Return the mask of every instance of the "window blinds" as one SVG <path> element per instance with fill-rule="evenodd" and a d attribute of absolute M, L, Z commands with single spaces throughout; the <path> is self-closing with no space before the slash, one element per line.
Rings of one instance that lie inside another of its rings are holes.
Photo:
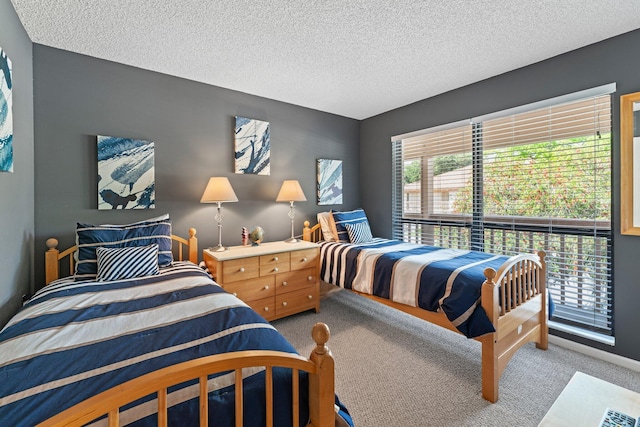
<path fill-rule="evenodd" d="M 596 89 L 599 93 L 579 93 L 508 111 L 393 138 L 393 232 L 395 238 L 438 246 L 474 249 L 509 255 L 543 249 L 547 254 L 548 286 L 557 308 L 554 320 L 608 334 L 612 334 L 611 236 L 611 91 L 616 88 L 610 85 Z"/>

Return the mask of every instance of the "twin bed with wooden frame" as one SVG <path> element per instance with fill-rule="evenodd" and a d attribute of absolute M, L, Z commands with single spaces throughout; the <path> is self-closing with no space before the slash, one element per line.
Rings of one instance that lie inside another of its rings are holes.
<path fill-rule="evenodd" d="M 509 258 L 498 268 L 486 268 L 484 272 L 485 280 L 481 287 L 480 305 L 496 331 L 473 337 L 482 344 L 482 397 L 491 402 L 498 401 L 499 379 L 507 364 L 517 350 L 527 343 L 534 342 L 539 349 L 547 349 L 548 344 L 546 278 L 545 253 L 541 251 L 537 254 L 522 254 Z M 345 266 L 345 250 L 355 246 L 359 254 L 356 258 L 362 258 L 366 245 L 352 245 L 348 243 L 323 243 L 323 234 L 320 224 L 310 227 L 310 222 L 304 221 L 303 240 L 322 243 L 319 273 L 321 279 L 331 276 L 324 273 L 329 262 L 337 263 L 339 269 L 354 268 L 366 269 L 366 267 Z M 368 293 L 359 292 L 352 289 L 353 292 L 427 321 L 459 333 L 458 329 L 441 310 L 429 311 L 418 307 L 400 303 Z M 334 245 L 335 251 L 341 253 L 340 259 L 328 260 L 329 245 Z M 370 281 L 374 272 L 361 275 Z M 387 277 L 397 272 L 387 272 Z M 357 264 L 358 260 L 354 258 L 352 263 Z"/>
<path fill-rule="evenodd" d="M 199 267 L 196 232 L 190 228 L 188 240 L 171 234 L 171 244 L 177 244 L 177 259 L 156 279 L 149 276 L 113 282 L 73 281 L 75 246 L 61 252 L 56 239 L 47 239 L 46 266 L 46 284 L 0 332 L 0 419 L 11 425 L 84 425 L 105 415 L 101 422 L 112 426 L 137 422 L 143 425 L 185 425 L 188 415 L 196 418 L 188 424 L 210 425 L 307 425 L 321 427 L 344 425 L 338 414 L 334 389 L 334 360 L 326 345 L 329 338 L 329 327 L 318 322 L 311 332 L 316 345 L 309 359 L 300 356 L 274 328 L 234 296 L 225 292 Z M 68 262 L 71 277 L 58 280 L 61 262 Z M 48 322 L 50 316 L 53 326 L 20 329 L 24 323 Z M 118 313 L 119 307 L 130 303 L 129 298 L 138 300 L 139 307 Z M 113 351 L 127 335 L 139 335 L 139 339 Z M 66 320 L 55 320 L 65 305 L 71 308 Z M 88 298 L 65 303 L 67 296 L 87 294 Z M 196 323 L 193 318 L 197 310 L 204 310 L 203 322 Z M 230 340 L 224 347 L 208 347 L 206 343 Z M 95 326 L 101 336 L 81 337 Z M 165 311 L 176 318 L 175 328 L 170 328 L 171 319 L 162 317 Z M 158 345 L 136 354 L 135 348 L 146 345 Z M 106 359 L 81 368 L 74 368 L 94 359 Z M 177 336 L 185 331 L 199 330 L 183 339 Z M 153 324 L 141 325 L 157 315 L 159 319 Z M 184 246 L 190 262 L 182 262 Z M 172 305 L 180 306 L 177 313 L 166 309 Z M 114 328 L 113 337 L 103 331 Z M 166 363 L 163 354 L 174 355 Z M 92 348 L 101 339 L 105 345 Z M 32 344 L 30 335 L 41 340 Z M 155 294 L 149 291 L 153 288 L 163 289 Z M 204 298 L 208 300 L 198 305 L 193 305 Z M 148 301 L 163 300 L 157 305 Z"/>

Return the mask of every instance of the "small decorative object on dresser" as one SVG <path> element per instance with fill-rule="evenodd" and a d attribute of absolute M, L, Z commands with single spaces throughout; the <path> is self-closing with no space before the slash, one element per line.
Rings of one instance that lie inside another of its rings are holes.
<path fill-rule="evenodd" d="M 249 233 L 246 227 L 242 227 L 242 231 L 241 236 L 242 246 L 247 246 L 249 243 Z"/>
<path fill-rule="evenodd" d="M 203 255 L 207 268 L 217 282 L 228 292 L 237 296 L 267 320 L 272 320 L 312 309 L 319 312 L 319 284 L 318 273 L 319 245 L 309 242 L 300 241 L 294 244 L 282 242 L 269 242 L 256 246 L 236 246 L 225 252 L 217 252 L 205 249 Z"/>
<path fill-rule="evenodd" d="M 253 246 L 258 246 L 263 241 L 264 237 L 264 230 L 259 226 L 255 226 L 251 231 L 249 234 L 249 239 L 252 243 Z"/>

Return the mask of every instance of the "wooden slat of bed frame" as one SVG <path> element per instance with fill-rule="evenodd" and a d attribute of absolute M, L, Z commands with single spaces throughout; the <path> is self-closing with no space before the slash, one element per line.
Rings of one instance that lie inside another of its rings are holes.
<path fill-rule="evenodd" d="M 321 427 L 333 427 L 335 422 L 334 401 L 334 360 L 326 344 L 330 335 L 328 327 L 322 323 L 315 323 L 311 334 L 317 345 L 308 359 L 295 354 L 274 351 L 254 350 L 228 353 L 205 357 L 181 363 L 142 376 L 110 389 L 74 406 L 42 423 L 37 427 L 54 426 L 81 426 L 105 414 L 109 414 L 109 426 L 119 426 L 118 408 L 145 396 L 156 393 L 158 397 L 158 425 L 166 426 L 167 388 L 194 378 L 200 378 L 200 398 L 206 400 L 208 391 L 206 386 L 207 376 L 216 373 L 235 371 L 236 415 L 236 426 L 241 427 L 243 423 L 242 369 L 252 367 L 265 367 L 267 426 L 273 426 L 273 382 L 272 368 L 277 367 L 290 368 L 296 379 L 292 383 L 297 384 L 297 375 L 301 370 L 309 373 L 309 406 L 311 422 L 310 426 Z M 294 425 L 298 425 L 298 392 L 292 396 Z M 200 425 L 204 426 L 208 425 L 208 410 L 200 420 Z M 298 385 L 294 385 L 294 390 L 298 390 Z"/>

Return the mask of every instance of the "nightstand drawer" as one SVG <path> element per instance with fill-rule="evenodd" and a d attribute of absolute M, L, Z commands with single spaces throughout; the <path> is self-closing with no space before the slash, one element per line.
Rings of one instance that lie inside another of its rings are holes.
<path fill-rule="evenodd" d="M 316 287 L 311 287 L 280 295 L 276 295 L 276 315 L 279 317 L 287 316 L 296 313 L 310 309 L 316 308 L 317 304 L 317 300 L 319 297 Z"/>
<path fill-rule="evenodd" d="M 246 302 L 252 309 L 263 317 L 267 320 L 270 320 L 276 316 L 276 310 L 274 306 L 274 298 L 271 297 L 253 301 Z"/>
<path fill-rule="evenodd" d="M 259 257 L 248 257 L 246 258 L 228 260 L 223 263 L 222 272 L 222 278 L 215 277 L 217 278 L 215 279 L 225 283 L 259 277 Z"/>
<path fill-rule="evenodd" d="M 284 241 L 263 243 L 257 246 L 236 246 L 220 252 L 208 249 L 203 250 L 203 257 L 207 267 L 214 278 L 226 291 L 236 296 L 269 321 L 311 309 L 319 313 L 320 307 L 318 269 L 319 246 L 314 243 L 300 241 L 292 244 Z"/>
<path fill-rule="evenodd" d="M 305 250 L 293 251 L 291 254 L 291 270 L 299 270 L 307 268 L 314 268 L 317 266 L 318 254 L 318 249 L 314 248 Z"/>
<path fill-rule="evenodd" d="M 286 273 L 276 274 L 276 295 L 295 291 L 309 287 L 314 286 L 317 282 L 315 271 L 315 267 L 303 270 L 299 270 Z"/>
<path fill-rule="evenodd" d="M 268 276 L 266 277 L 261 277 L 242 281 L 238 281 L 225 284 L 223 287 L 227 292 L 231 293 L 246 302 L 247 302 L 275 296 L 275 276 Z"/>
<path fill-rule="evenodd" d="M 286 272 L 290 271 L 290 255 L 287 251 L 283 253 L 279 253 L 260 256 L 260 276 L 262 276 L 279 273 L 280 272 Z"/>

